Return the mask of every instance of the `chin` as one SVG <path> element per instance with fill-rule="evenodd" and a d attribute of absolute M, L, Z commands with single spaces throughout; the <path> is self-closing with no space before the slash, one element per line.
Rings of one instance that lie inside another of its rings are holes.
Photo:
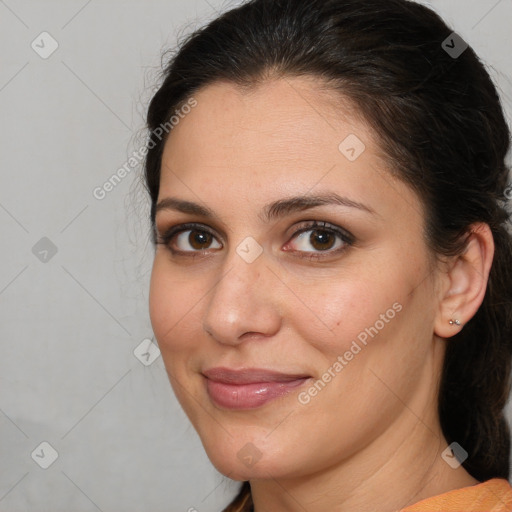
<path fill-rule="evenodd" d="M 269 461 L 265 462 L 261 460 L 250 467 L 246 466 L 237 459 L 237 458 L 229 460 L 222 458 L 218 459 L 213 457 L 209 457 L 213 465 L 220 473 L 233 480 L 238 481 L 244 481 L 260 479 L 278 478 L 289 474 L 284 469 L 274 464 L 269 464 Z"/>
<path fill-rule="evenodd" d="M 252 441 L 250 435 L 242 438 L 224 440 L 224 443 L 212 440 L 211 444 L 203 443 L 207 456 L 216 469 L 225 476 L 236 481 L 243 481 L 257 479 L 279 478 L 293 476 L 302 465 L 291 459 L 292 450 L 277 450 L 275 446 L 267 445 L 263 447 L 263 439 Z"/>

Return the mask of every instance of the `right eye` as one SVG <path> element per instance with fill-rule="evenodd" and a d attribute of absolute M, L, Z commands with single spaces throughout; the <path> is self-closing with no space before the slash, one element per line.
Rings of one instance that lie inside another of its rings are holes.
<path fill-rule="evenodd" d="M 157 243 L 167 246 L 172 253 L 178 255 L 187 255 L 205 251 L 211 249 L 218 249 L 223 247 L 216 239 L 215 235 L 205 226 L 198 224 L 185 224 L 174 226 L 160 236 Z M 211 247 L 212 243 L 216 243 L 216 246 Z"/>

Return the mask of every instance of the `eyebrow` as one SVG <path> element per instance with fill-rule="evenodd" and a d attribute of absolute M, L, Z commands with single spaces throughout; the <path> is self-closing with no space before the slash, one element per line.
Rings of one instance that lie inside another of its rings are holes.
<path fill-rule="evenodd" d="M 265 206 L 259 216 L 265 223 L 291 214 L 295 212 L 306 210 L 320 206 L 329 205 L 334 205 L 354 208 L 371 214 L 376 216 L 376 212 L 370 207 L 361 203 L 339 195 L 335 193 L 324 193 L 326 194 L 312 195 L 306 194 L 277 200 Z M 173 210 L 188 214 L 193 214 L 207 218 L 217 218 L 214 211 L 204 206 L 193 202 L 172 197 L 168 197 L 159 201 L 155 208 L 155 217 L 157 212 L 164 210 Z"/>

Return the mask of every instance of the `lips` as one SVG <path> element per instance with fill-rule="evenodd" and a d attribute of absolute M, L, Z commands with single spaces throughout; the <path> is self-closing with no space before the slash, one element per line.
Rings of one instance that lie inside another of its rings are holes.
<path fill-rule="evenodd" d="M 253 409 L 261 406 L 272 400 L 286 395 L 305 383 L 311 376 L 303 374 L 285 373 L 256 368 L 237 370 L 219 367 L 202 371 L 206 381 L 206 387 L 209 398 L 219 407 L 229 409 Z"/>

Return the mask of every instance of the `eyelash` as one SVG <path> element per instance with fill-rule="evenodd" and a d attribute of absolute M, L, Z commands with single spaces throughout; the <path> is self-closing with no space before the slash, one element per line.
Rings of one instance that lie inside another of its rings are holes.
<path fill-rule="evenodd" d="M 354 236 L 338 227 L 323 221 L 306 221 L 310 223 L 302 226 L 294 232 L 290 240 L 292 240 L 302 234 L 309 231 L 321 231 L 336 235 L 343 242 L 343 246 L 334 250 L 318 251 L 319 252 L 309 251 L 301 251 L 293 250 L 289 252 L 299 253 L 299 257 L 313 260 L 342 253 L 355 243 Z M 200 233 L 206 233 L 215 238 L 217 236 L 207 226 L 197 223 L 185 223 L 170 228 L 157 238 L 156 244 L 166 246 L 174 256 L 192 257 L 193 258 L 209 250 L 182 251 L 173 249 L 170 244 L 177 235 L 187 231 L 196 231 Z"/>

